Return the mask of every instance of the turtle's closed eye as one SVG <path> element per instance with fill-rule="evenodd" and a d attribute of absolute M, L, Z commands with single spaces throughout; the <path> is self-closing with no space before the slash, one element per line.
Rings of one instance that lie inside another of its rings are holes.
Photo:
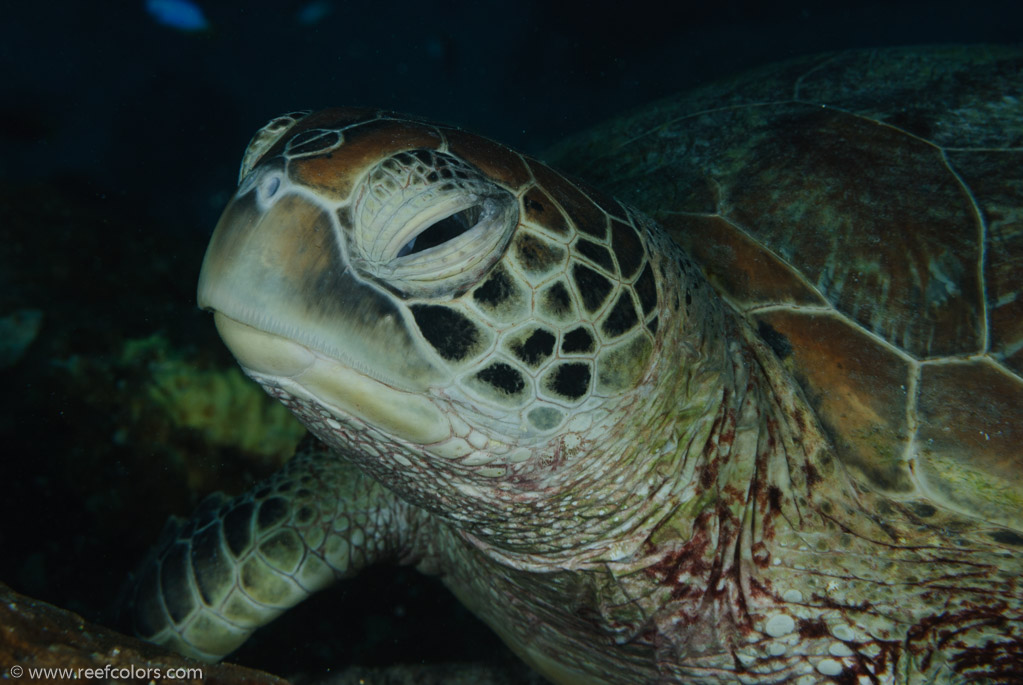
<path fill-rule="evenodd" d="M 483 207 L 477 204 L 438 221 L 419 233 L 404 245 L 397 254 L 398 258 L 413 254 L 419 253 L 447 242 L 459 236 L 475 227 L 483 213 Z"/>

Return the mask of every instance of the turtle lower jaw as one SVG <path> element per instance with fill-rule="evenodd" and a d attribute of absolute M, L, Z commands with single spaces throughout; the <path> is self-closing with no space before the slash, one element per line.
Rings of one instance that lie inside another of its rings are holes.
<path fill-rule="evenodd" d="M 313 401 L 340 420 L 352 417 L 377 428 L 398 439 L 422 445 L 434 444 L 448 439 L 451 434 L 449 422 L 439 409 L 424 396 L 403 391 L 360 373 L 337 360 L 325 356 L 293 340 L 249 326 L 215 310 L 214 319 L 219 334 L 245 372 L 258 378 L 261 383 L 270 383 L 297 397 Z"/>

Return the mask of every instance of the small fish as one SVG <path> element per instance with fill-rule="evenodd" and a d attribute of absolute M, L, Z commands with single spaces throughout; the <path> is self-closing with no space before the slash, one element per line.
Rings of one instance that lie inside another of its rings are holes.
<path fill-rule="evenodd" d="M 157 22 L 166 26 L 186 32 L 199 32 L 207 30 L 210 26 L 201 8 L 196 4 L 187 0 L 146 0 L 145 6 L 146 10 Z"/>

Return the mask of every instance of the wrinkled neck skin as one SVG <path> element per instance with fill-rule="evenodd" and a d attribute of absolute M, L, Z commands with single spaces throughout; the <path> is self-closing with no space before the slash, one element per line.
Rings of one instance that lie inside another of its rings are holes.
<path fill-rule="evenodd" d="M 531 572 L 615 568 L 623 572 L 644 568 L 663 560 L 662 543 L 678 545 L 697 538 L 717 540 L 719 556 L 736 551 L 726 538 L 739 545 L 740 525 L 759 506 L 788 510 L 788 521 L 802 526 L 801 513 L 775 495 L 784 490 L 786 499 L 807 501 L 807 480 L 833 476 L 825 438 L 797 390 L 762 340 L 724 304 L 677 245 L 655 230 L 647 232 L 649 252 L 660 275 L 660 331 L 647 374 L 634 392 L 607 402 L 590 416 L 589 426 L 533 448 L 533 457 L 496 484 L 478 479 L 459 506 L 433 509 L 455 526 L 461 536 L 497 562 Z M 842 472 L 831 495 L 845 501 L 852 491 Z M 737 522 L 736 526 L 720 525 L 720 517 Z M 771 526 L 789 525 L 775 517 Z"/>
<path fill-rule="evenodd" d="M 589 416 L 585 429 L 565 433 L 533 450 L 533 457 L 501 486 L 484 490 L 483 500 L 473 505 L 490 516 L 457 525 L 462 536 L 495 560 L 512 567 L 534 571 L 601 568 L 608 564 L 636 568 L 652 561 L 648 541 L 656 529 L 685 509 L 699 509 L 710 491 L 733 479 L 749 478 L 710 453 L 726 432 L 733 434 L 737 428 L 729 418 L 743 402 L 748 383 L 739 331 L 696 267 L 671 243 L 649 234 L 656 267 L 661 274 L 660 334 L 653 352 L 651 366 L 640 385 L 632 393 L 608 401 Z M 758 431 L 758 426 L 743 426 L 743 430 Z"/>

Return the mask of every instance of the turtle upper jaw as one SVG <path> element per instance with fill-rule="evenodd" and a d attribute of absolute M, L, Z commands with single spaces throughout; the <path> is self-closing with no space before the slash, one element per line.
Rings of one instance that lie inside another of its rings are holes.
<path fill-rule="evenodd" d="M 197 291 L 199 306 L 214 313 L 219 333 L 243 368 L 260 382 L 321 406 L 342 423 L 349 418 L 382 428 L 396 438 L 423 446 L 449 437 L 449 423 L 429 397 L 429 390 L 447 377 L 421 353 L 397 304 L 379 287 L 356 276 L 350 264 L 334 213 L 318 200 L 296 191 L 279 169 L 272 165 L 252 173 L 230 202 L 216 228 L 204 259 Z"/>
<path fill-rule="evenodd" d="M 397 302 L 382 287 L 354 273 L 334 210 L 323 202 L 299 191 L 273 166 L 252 173 L 253 179 L 241 187 L 224 212 L 211 239 L 201 270 L 197 292 L 199 307 L 221 313 L 249 326 L 292 340 L 393 387 L 419 394 L 449 378 L 432 360 L 423 355 Z"/>
<path fill-rule="evenodd" d="M 310 400 L 340 418 L 354 417 L 358 420 L 377 427 L 397 438 L 423 445 L 441 442 L 450 436 L 449 422 L 437 407 L 424 396 L 400 390 L 360 373 L 337 360 L 325 356 L 293 340 L 249 326 L 220 312 L 214 312 L 214 318 L 219 334 L 244 370 L 263 383 L 273 385 L 300 399 Z"/>

